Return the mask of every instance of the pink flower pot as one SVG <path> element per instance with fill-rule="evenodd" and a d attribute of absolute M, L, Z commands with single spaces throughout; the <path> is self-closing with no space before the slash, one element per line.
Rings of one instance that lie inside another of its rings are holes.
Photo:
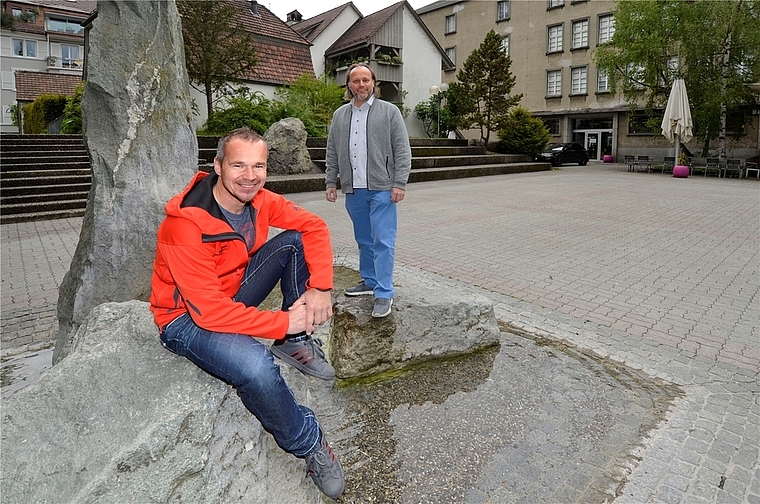
<path fill-rule="evenodd" d="M 680 178 L 684 178 L 688 177 L 689 173 L 690 170 L 688 166 L 680 165 L 675 165 L 673 168 L 673 177 Z"/>
<path fill-rule="evenodd" d="M 603 155 L 603 159 L 602 157 L 603 163 L 612 163 L 613 161 L 613 156 L 611 155 Z"/>

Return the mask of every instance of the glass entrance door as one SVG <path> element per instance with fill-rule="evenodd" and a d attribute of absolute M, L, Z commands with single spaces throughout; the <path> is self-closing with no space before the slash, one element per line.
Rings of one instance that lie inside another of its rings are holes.
<path fill-rule="evenodd" d="M 585 146 L 590 160 L 600 160 L 599 137 L 599 133 L 593 132 L 587 132 Z"/>

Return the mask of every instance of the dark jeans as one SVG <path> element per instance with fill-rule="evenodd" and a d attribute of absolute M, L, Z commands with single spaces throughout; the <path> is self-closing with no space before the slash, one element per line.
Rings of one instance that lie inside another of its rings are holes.
<path fill-rule="evenodd" d="M 198 327 L 187 314 L 183 314 L 165 327 L 161 335 L 161 340 L 165 347 L 178 355 L 186 357 L 206 372 L 234 386 L 244 405 L 272 435 L 280 447 L 298 457 L 304 457 L 316 448 L 319 441 L 320 431 L 318 423 L 312 410 L 298 404 L 267 347 L 249 335 L 212 332 Z M 250 306 L 259 306 L 280 280 L 283 296 L 283 308 L 289 307 L 304 291 L 309 274 L 304 259 L 300 232 L 286 231 L 274 237 L 251 257 L 242 285 L 234 299 Z"/>

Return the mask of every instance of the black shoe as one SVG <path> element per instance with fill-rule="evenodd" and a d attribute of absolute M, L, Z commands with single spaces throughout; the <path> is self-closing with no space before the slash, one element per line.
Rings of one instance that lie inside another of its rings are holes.
<path fill-rule="evenodd" d="M 305 336 L 294 339 L 277 340 L 270 348 L 272 354 L 287 363 L 293 366 L 303 373 L 324 380 L 332 380 L 335 376 L 335 370 L 326 360 L 324 351 L 321 349 L 322 344 L 321 340 L 312 338 L 312 336 Z"/>
<path fill-rule="evenodd" d="M 307 465 L 307 473 L 322 493 L 333 499 L 337 499 L 344 491 L 345 483 L 344 472 L 340 463 L 325 439 L 323 433 L 321 433 L 320 445 L 305 458 Z"/>

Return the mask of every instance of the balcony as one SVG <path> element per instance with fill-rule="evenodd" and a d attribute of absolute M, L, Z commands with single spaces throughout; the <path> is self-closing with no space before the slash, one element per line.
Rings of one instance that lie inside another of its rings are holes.
<path fill-rule="evenodd" d="M 368 61 L 369 68 L 370 67 L 376 75 L 377 81 L 387 83 L 395 83 L 400 84 L 403 80 L 403 64 L 381 62 L 376 60 Z M 335 82 L 342 84 L 346 82 L 346 74 L 348 70 L 348 66 L 336 68 Z"/>

